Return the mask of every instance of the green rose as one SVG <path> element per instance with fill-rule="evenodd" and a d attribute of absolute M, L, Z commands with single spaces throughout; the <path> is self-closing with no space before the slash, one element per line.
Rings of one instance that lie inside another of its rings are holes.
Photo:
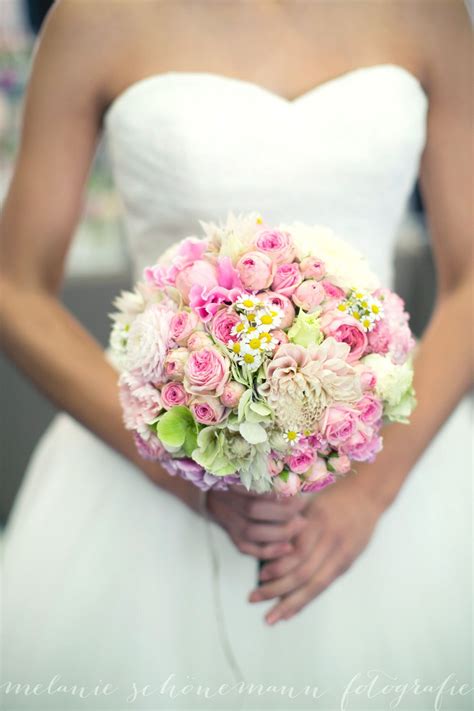
<path fill-rule="evenodd" d="M 300 311 L 288 332 L 290 342 L 307 348 L 313 344 L 318 345 L 323 341 L 324 337 L 320 329 L 320 321 L 318 312 L 308 313 Z"/>

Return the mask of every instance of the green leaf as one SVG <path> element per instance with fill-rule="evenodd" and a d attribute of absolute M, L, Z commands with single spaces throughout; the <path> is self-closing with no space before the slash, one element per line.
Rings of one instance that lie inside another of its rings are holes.
<path fill-rule="evenodd" d="M 262 443 L 267 441 L 267 432 L 260 424 L 252 422 L 246 421 L 241 423 L 239 428 L 241 436 L 249 443 L 254 445 Z"/>

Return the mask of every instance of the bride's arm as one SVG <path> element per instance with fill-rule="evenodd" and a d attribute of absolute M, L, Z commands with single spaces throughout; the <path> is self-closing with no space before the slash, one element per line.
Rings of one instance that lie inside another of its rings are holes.
<path fill-rule="evenodd" d="M 473 382 L 472 330 L 473 326 L 473 260 L 472 205 L 473 183 L 472 44 L 469 24 L 464 13 L 453 13 L 449 21 L 436 27 L 431 38 L 435 50 L 425 78 L 430 100 L 427 144 L 422 160 L 420 180 L 432 238 L 437 272 L 437 299 L 432 317 L 418 348 L 415 361 L 415 386 L 418 403 L 409 425 L 392 424 L 384 432 L 384 448 L 373 464 L 358 465 L 356 475 L 343 479 L 314 498 L 307 512 L 310 524 L 295 541 L 296 552 L 264 566 L 262 576 L 267 582 L 252 594 L 253 601 L 282 598 L 265 617 L 270 623 L 289 618 L 327 587 L 349 567 L 368 542 L 379 518 L 394 500 L 414 465 Z M 441 19 L 431 16 L 432 24 Z"/>

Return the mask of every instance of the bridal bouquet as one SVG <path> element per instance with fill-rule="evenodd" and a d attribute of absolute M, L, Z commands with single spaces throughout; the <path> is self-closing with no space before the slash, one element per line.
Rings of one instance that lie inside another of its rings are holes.
<path fill-rule="evenodd" d="M 320 490 L 351 469 L 351 462 L 372 461 L 382 446 L 381 427 L 385 421 L 407 422 L 415 403 L 410 355 L 414 345 L 402 299 L 381 285 L 361 255 L 327 228 L 296 223 L 273 228 L 256 213 L 238 217 L 230 213 L 225 224 L 201 223 L 203 237 L 186 237 L 145 270 L 143 279 L 132 292 L 123 292 L 116 302 L 110 343 L 114 360 L 120 370 L 119 383 L 125 426 L 134 433 L 135 443 L 142 457 L 160 461 L 170 474 L 178 474 L 204 490 L 240 482 L 254 492 L 276 491 L 283 495 Z"/>

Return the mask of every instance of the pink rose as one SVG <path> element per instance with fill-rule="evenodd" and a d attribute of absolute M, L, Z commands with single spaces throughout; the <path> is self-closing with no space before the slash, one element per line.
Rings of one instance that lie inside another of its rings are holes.
<path fill-rule="evenodd" d="M 169 352 L 165 358 L 164 363 L 164 371 L 167 378 L 173 380 L 182 380 L 184 373 L 184 368 L 189 356 L 189 351 L 185 348 L 177 348 Z"/>
<path fill-rule="evenodd" d="M 315 456 L 315 452 L 309 447 L 299 447 L 285 458 L 285 462 L 293 473 L 302 474 L 309 470 L 313 464 Z"/>
<path fill-rule="evenodd" d="M 289 298 L 281 294 L 278 294 L 272 291 L 262 293 L 261 298 L 264 304 L 276 307 L 282 312 L 282 317 L 281 328 L 284 329 L 290 327 L 294 320 L 295 316 L 295 310 L 293 305 Z"/>
<path fill-rule="evenodd" d="M 189 407 L 197 422 L 206 425 L 210 425 L 219 423 L 222 420 L 225 413 L 225 408 L 222 404 L 219 399 L 209 396 L 196 396 L 191 399 Z"/>
<path fill-rule="evenodd" d="M 167 410 L 180 405 L 187 405 L 188 401 L 188 396 L 183 386 L 180 382 L 168 382 L 161 388 L 161 395 L 164 406 Z"/>
<path fill-rule="evenodd" d="M 361 388 L 363 392 L 374 391 L 376 384 L 376 377 L 374 372 L 371 368 L 367 367 L 361 363 L 359 363 L 354 366 L 360 378 Z"/>
<path fill-rule="evenodd" d="M 360 359 L 366 350 L 368 341 L 366 334 L 356 319 L 350 315 L 345 314 L 336 310 L 325 313 L 321 319 L 321 329 L 327 337 L 332 336 L 338 341 L 346 343 L 350 348 L 350 352 L 347 358 L 348 363 L 352 363 Z"/>
<path fill-rule="evenodd" d="M 274 273 L 274 264 L 268 255 L 255 251 L 244 254 L 237 262 L 236 267 L 243 285 L 247 289 L 251 291 L 257 291 L 268 288 L 272 281 Z"/>
<path fill-rule="evenodd" d="M 366 424 L 373 424 L 377 423 L 382 419 L 383 409 L 381 401 L 373 395 L 367 394 L 355 404 L 355 408 L 360 414 L 360 420 Z"/>
<path fill-rule="evenodd" d="M 281 473 L 284 467 L 284 462 L 280 458 L 278 454 L 274 452 L 270 452 L 268 459 L 268 470 L 271 476 L 274 477 Z"/>
<path fill-rule="evenodd" d="M 185 304 L 189 304 L 189 296 L 191 288 L 196 284 L 202 289 L 204 288 L 209 290 L 213 287 L 217 286 L 217 271 L 214 265 L 207 261 L 202 260 L 199 260 L 187 266 L 181 271 L 178 274 L 175 281 L 176 287 L 180 292 Z"/>
<path fill-rule="evenodd" d="M 175 314 L 171 320 L 170 327 L 170 335 L 172 339 L 182 346 L 186 345 L 187 340 L 189 336 L 196 328 L 199 322 L 197 315 L 195 313 L 186 311 L 180 311 Z"/>
<path fill-rule="evenodd" d="M 328 472 L 325 460 L 319 457 L 315 461 L 310 471 L 305 474 L 301 492 L 309 493 L 310 492 L 316 492 L 335 482 L 335 478 L 334 475 Z"/>
<path fill-rule="evenodd" d="M 376 455 L 382 449 L 382 438 L 370 426 L 360 423 L 359 427 L 352 437 L 341 446 L 340 451 L 356 461 L 366 461 L 370 462 L 374 460 Z"/>
<path fill-rule="evenodd" d="M 225 385 L 229 378 L 229 360 L 222 355 L 215 347 L 207 347 L 200 350 L 191 352 L 185 366 L 184 373 L 185 374 L 184 383 L 187 392 L 198 395 L 208 394 L 218 396 L 222 394 Z"/>
<path fill-rule="evenodd" d="M 272 284 L 272 289 L 285 296 L 291 296 L 302 281 L 302 276 L 297 263 L 285 263 L 278 266 Z"/>
<path fill-rule="evenodd" d="M 236 336 L 231 333 L 236 324 L 241 323 L 241 320 L 239 316 L 233 309 L 223 308 L 218 311 L 212 320 L 211 329 L 212 334 L 215 339 L 225 344 L 231 341 L 237 340 Z"/>
<path fill-rule="evenodd" d="M 349 458 L 347 455 L 341 454 L 342 455 L 337 455 L 329 457 L 329 463 L 336 474 L 342 475 L 348 473 L 351 468 L 351 463 Z"/>
<path fill-rule="evenodd" d="M 309 279 L 302 282 L 297 288 L 293 294 L 292 298 L 294 303 L 299 307 L 308 312 L 314 312 L 324 299 L 326 294 L 324 289 L 319 282 L 313 279 Z"/>
<path fill-rule="evenodd" d="M 256 239 L 255 244 L 256 248 L 264 253 L 272 259 L 275 263 L 279 264 L 293 261 L 295 254 L 295 250 L 292 238 L 289 233 L 276 230 L 263 229 L 259 233 Z"/>
<path fill-rule="evenodd" d="M 225 407 L 229 408 L 233 408 L 237 406 L 243 393 L 245 392 L 246 388 L 242 384 L 235 381 L 230 381 L 225 385 L 222 393 L 220 397 L 222 403 Z"/>
<path fill-rule="evenodd" d="M 330 445 L 337 449 L 353 435 L 357 429 L 358 420 L 357 413 L 350 407 L 343 405 L 332 405 L 326 409 L 322 424 L 324 435 Z"/>
<path fill-rule="evenodd" d="M 281 474 L 272 478 L 274 490 L 282 496 L 286 497 L 295 495 L 301 489 L 301 481 L 298 475 L 292 472 L 287 472 L 282 478 Z"/>
<path fill-rule="evenodd" d="M 196 331 L 189 336 L 187 343 L 187 347 L 189 351 L 199 350 L 206 347 L 213 345 L 213 342 L 209 335 L 208 335 L 202 331 Z"/>
<path fill-rule="evenodd" d="M 331 282 L 324 279 L 321 283 L 328 297 L 332 299 L 345 299 L 345 293 L 342 289 Z"/>
<path fill-rule="evenodd" d="M 197 283 L 190 289 L 189 296 L 189 301 L 191 308 L 195 311 L 202 322 L 209 322 L 212 318 L 223 305 L 229 305 L 235 302 L 242 293 L 240 289 L 229 289 L 219 286 L 215 286 L 209 289 L 206 286 L 202 287 Z"/>
<path fill-rule="evenodd" d="M 279 329 L 275 329 L 271 331 L 271 337 L 276 340 L 277 344 L 277 346 L 279 346 L 283 344 L 289 343 L 289 339 L 287 335 L 283 330 Z"/>
<path fill-rule="evenodd" d="M 312 278 L 319 280 L 325 275 L 325 268 L 324 263 L 320 260 L 314 257 L 306 257 L 301 261 L 300 265 L 300 269 L 302 274 L 305 279 Z"/>

